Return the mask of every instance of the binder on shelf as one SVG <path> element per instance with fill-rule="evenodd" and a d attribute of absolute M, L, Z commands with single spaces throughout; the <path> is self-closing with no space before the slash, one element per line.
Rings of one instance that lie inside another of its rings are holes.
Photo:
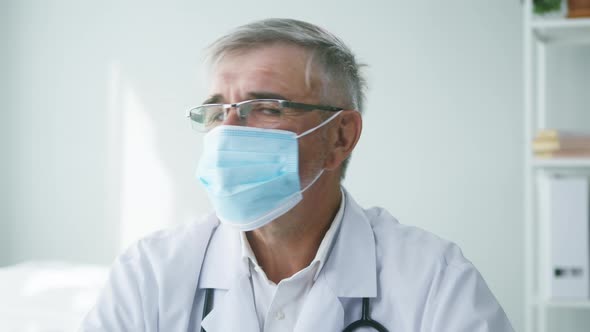
<path fill-rule="evenodd" d="M 590 239 L 589 226 L 590 222 L 589 211 L 589 182 L 587 177 L 549 177 L 545 186 L 546 192 L 544 196 L 546 201 L 541 203 L 546 205 L 544 210 L 547 218 L 549 265 L 548 275 L 547 294 L 550 300 L 590 300 L 590 250 L 589 243 Z"/>

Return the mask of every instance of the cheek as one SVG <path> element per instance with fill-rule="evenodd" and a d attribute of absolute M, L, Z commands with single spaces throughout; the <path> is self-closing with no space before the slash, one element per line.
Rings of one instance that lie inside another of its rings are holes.
<path fill-rule="evenodd" d="M 314 137 L 309 137 L 309 139 L 304 142 L 300 142 L 299 147 L 299 170 L 302 181 L 309 180 L 318 174 L 316 173 L 323 168 L 326 157 L 328 153 L 326 141 L 323 135 L 323 131 L 318 133 L 314 133 Z"/>

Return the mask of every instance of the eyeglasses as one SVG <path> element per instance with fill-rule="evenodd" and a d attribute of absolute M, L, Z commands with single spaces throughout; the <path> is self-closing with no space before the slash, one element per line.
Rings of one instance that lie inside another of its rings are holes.
<path fill-rule="evenodd" d="M 233 107 L 236 111 L 238 117 L 244 125 L 253 127 L 273 129 L 277 127 L 286 119 L 303 111 L 307 112 L 315 110 L 320 110 L 332 112 L 337 112 L 344 109 L 341 108 L 323 105 L 314 105 L 275 99 L 254 99 L 232 104 L 205 104 L 194 108 L 189 111 L 187 117 L 190 118 L 192 127 L 199 132 L 206 132 L 222 124 Z"/>

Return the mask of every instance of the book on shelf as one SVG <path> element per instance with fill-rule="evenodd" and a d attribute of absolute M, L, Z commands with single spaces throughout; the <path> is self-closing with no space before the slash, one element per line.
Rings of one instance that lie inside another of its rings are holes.
<path fill-rule="evenodd" d="M 541 140 L 543 141 L 535 140 L 533 143 L 533 150 L 536 152 L 545 152 L 562 151 L 573 150 L 590 151 L 590 136 L 586 139 L 562 139 L 558 141 L 553 141 Z"/>
<path fill-rule="evenodd" d="M 555 129 L 542 129 L 537 132 L 536 138 L 541 139 L 559 139 L 565 137 L 590 137 L 590 132 L 586 133 L 587 132 L 580 132 L 563 130 Z"/>
<path fill-rule="evenodd" d="M 590 153 L 590 133 L 572 132 L 550 129 L 546 129 L 538 132 L 532 144 L 533 148 L 533 151 L 537 156 L 546 158 L 561 157 L 587 157 Z"/>

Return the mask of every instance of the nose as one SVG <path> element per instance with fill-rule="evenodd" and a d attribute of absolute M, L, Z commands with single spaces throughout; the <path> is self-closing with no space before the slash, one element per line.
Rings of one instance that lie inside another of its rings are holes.
<path fill-rule="evenodd" d="M 243 120 L 239 117 L 237 108 L 233 105 L 232 107 L 226 110 L 226 115 L 223 122 L 223 125 L 237 125 L 235 126 L 243 125 Z"/>

